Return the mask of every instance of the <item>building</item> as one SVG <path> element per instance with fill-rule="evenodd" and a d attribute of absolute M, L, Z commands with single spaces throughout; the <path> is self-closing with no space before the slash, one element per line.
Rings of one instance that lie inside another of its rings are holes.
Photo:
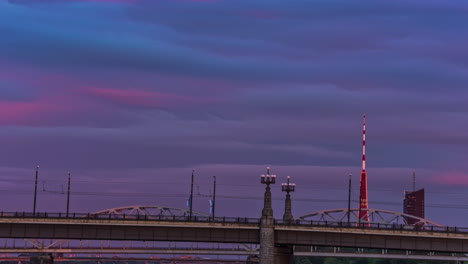
<path fill-rule="evenodd" d="M 405 195 L 403 213 L 422 218 L 425 218 L 425 200 L 424 189 L 421 189 L 416 191 L 410 192 L 405 191 Z M 409 225 L 414 225 L 417 221 L 418 220 L 408 218 L 407 221 Z"/>

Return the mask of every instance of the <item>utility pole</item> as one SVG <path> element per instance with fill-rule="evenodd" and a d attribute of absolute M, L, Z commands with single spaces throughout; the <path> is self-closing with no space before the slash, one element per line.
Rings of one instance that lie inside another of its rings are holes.
<path fill-rule="evenodd" d="M 69 214 L 69 210 L 70 194 L 70 184 L 71 178 L 70 176 L 71 174 L 72 173 L 68 172 L 68 185 L 67 200 L 66 214 L 67 218 Z"/>
<path fill-rule="evenodd" d="M 348 193 L 348 209 L 347 214 L 348 226 L 350 226 L 350 210 L 351 194 L 351 181 L 352 175 L 350 172 L 349 176 Z"/>
<path fill-rule="evenodd" d="M 212 215 L 213 219 L 215 218 L 215 214 L 216 198 L 216 176 L 213 176 L 214 180 L 213 194 L 212 201 Z"/>
<path fill-rule="evenodd" d="M 192 169 L 191 182 L 191 189 L 189 201 L 189 216 L 191 220 L 192 217 L 193 201 L 193 193 L 194 177 L 194 173 L 195 169 Z"/>
<path fill-rule="evenodd" d="M 33 215 L 35 215 L 36 211 L 37 192 L 38 175 L 39 166 L 36 166 L 35 181 L 34 197 L 33 206 Z"/>

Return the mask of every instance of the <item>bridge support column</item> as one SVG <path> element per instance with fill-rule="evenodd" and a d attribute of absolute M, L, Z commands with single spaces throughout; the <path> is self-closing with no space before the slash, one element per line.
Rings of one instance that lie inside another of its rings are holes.
<path fill-rule="evenodd" d="M 274 228 L 272 227 L 265 226 L 261 226 L 260 231 L 260 264 L 270 264 L 274 263 L 275 250 L 274 239 Z"/>
<path fill-rule="evenodd" d="M 270 175 L 270 169 L 271 168 L 267 167 L 267 174 L 261 175 L 261 183 L 266 185 L 264 197 L 264 207 L 262 211 L 260 226 L 260 264 L 275 264 L 275 245 L 274 224 L 273 211 L 271 203 L 271 197 L 270 184 L 274 184 L 276 179 L 276 175 Z"/>
<path fill-rule="evenodd" d="M 294 259 L 292 247 L 288 246 L 284 246 L 286 247 L 275 247 L 275 255 L 274 259 L 275 259 L 273 263 L 276 264 L 294 264 Z"/>
<path fill-rule="evenodd" d="M 33 264 L 52 264 L 54 263 L 54 259 L 52 255 L 52 254 L 48 253 L 50 254 L 43 256 L 35 256 L 30 258 L 30 263 Z"/>
<path fill-rule="evenodd" d="M 283 183 L 282 186 L 282 191 L 285 192 L 286 192 L 285 207 L 285 211 L 283 216 L 283 220 L 288 223 L 291 223 L 294 219 L 292 214 L 291 197 L 290 192 L 294 192 L 295 190 L 295 184 L 290 182 L 290 176 L 288 176 L 287 179 L 287 183 Z"/>
<path fill-rule="evenodd" d="M 268 185 L 265 194 L 265 201 L 269 199 L 269 208 L 265 207 L 263 210 L 260 226 L 260 264 L 273 264 L 275 259 L 275 250 L 274 223 L 273 212 L 271 206 L 271 197 L 270 188 Z"/>

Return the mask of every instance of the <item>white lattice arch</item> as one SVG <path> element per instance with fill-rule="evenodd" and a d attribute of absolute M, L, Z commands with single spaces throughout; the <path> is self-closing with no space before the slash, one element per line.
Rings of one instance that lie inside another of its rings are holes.
<path fill-rule="evenodd" d="M 172 207 L 156 206 L 149 206 L 138 205 L 132 206 L 119 207 L 108 209 L 103 210 L 92 213 L 92 215 L 135 215 L 160 216 L 189 216 L 190 212 L 188 209 L 176 208 Z M 208 217 L 211 215 L 205 214 L 200 212 L 192 211 L 192 216 Z"/>
<path fill-rule="evenodd" d="M 385 210 L 375 209 L 362 209 L 361 211 L 367 212 L 369 218 L 368 222 L 358 218 L 359 210 L 358 208 L 350 209 L 350 222 L 354 223 L 361 222 L 359 223 L 380 224 L 395 224 L 408 225 L 408 220 L 410 219 L 414 221 L 414 225 L 433 226 L 441 227 L 442 225 L 436 223 L 426 219 L 403 213 Z M 343 223 L 348 221 L 348 208 L 340 209 L 324 210 L 315 212 L 299 217 L 299 219 L 304 220 L 333 223 Z"/>
<path fill-rule="evenodd" d="M 112 208 L 99 211 L 88 214 L 91 215 L 96 215 L 131 216 L 131 215 L 135 216 L 137 215 L 144 216 L 144 215 L 157 217 L 160 216 L 189 216 L 191 212 L 187 209 L 169 207 L 159 206 L 147 206 L 137 205 L 135 206 L 128 206 Z M 24 240 L 37 248 L 50 248 L 63 245 L 69 241 L 67 240 L 56 240 L 46 244 L 45 240 L 35 239 L 26 239 Z M 192 216 L 208 217 L 211 215 L 205 214 L 200 212 L 192 211 Z"/>

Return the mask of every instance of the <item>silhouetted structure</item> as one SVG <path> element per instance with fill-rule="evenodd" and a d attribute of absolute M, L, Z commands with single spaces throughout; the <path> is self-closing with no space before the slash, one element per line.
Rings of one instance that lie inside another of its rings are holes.
<path fill-rule="evenodd" d="M 290 182 L 290 176 L 287 176 L 287 183 L 282 183 L 282 191 L 285 192 L 286 192 L 285 207 L 285 211 L 283 216 L 283 220 L 286 221 L 293 221 L 294 219 L 293 215 L 292 214 L 291 197 L 290 192 L 294 192 L 295 190 L 295 184 Z"/>
<path fill-rule="evenodd" d="M 34 256 L 30 258 L 30 263 L 33 264 L 52 264 L 54 263 L 54 259 L 52 255 L 53 254 L 50 254 L 46 255 Z"/>
<path fill-rule="evenodd" d="M 359 211 L 358 215 L 359 219 L 367 223 L 370 221 L 369 216 L 367 211 L 369 207 L 368 204 L 368 190 L 367 183 L 366 160 L 366 116 L 364 113 L 363 122 L 363 131 L 362 154 L 362 169 L 360 179 L 360 192 L 359 207 Z"/>
<path fill-rule="evenodd" d="M 404 213 L 418 217 L 423 218 L 425 217 L 424 202 L 425 197 L 424 193 L 424 189 L 421 189 L 416 191 L 410 192 L 405 191 L 404 207 L 403 209 Z M 409 225 L 413 225 L 416 223 L 416 219 L 409 219 L 408 217 L 407 222 Z"/>

